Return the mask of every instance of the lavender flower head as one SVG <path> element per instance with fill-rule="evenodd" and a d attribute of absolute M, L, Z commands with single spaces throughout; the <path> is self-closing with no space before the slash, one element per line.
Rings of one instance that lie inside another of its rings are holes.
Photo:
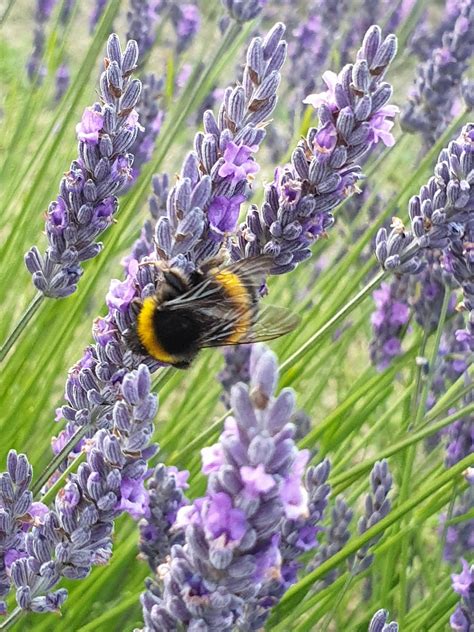
<path fill-rule="evenodd" d="M 373 296 L 376 308 L 371 317 L 373 332 L 373 337 L 370 343 L 370 354 L 372 363 L 381 371 L 387 368 L 396 356 L 401 355 L 401 336 L 406 328 L 410 314 L 409 306 L 406 299 L 408 279 L 401 277 L 396 277 L 389 283 L 382 283 L 381 287 L 373 292 Z"/>
<path fill-rule="evenodd" d="M 141 84 L 139 80 L 130 78 L 138 58 L 138 49 L 135 41 L 129 41 L 123 54 L 117 35 L 111 35 L 108 41 L 106 67 L 100 78 L 100 92 L 102 103 L 97 103 L 85 110 L 81 121 L 76 128 L 79 144 L 79 157 L 71 163 L 70 169 L 61 180 L 59 197 L 48 206 L 45 228 L 49 246 L 43 256 L 35 245 L 25 254 L 25 262 L 36 288 L 46 296 L 54 298 L 62 298 L 73 293 L 82 274 L 82 262 L 95 257 L 103 246 L 95 241 L 111 224 L 118 207 L 117 195 L 123 190 L 131 176 L 133 157 L 128 151 L 135 139 L 139 128 L 138 116 L 134 108 L 140 96 Z"/>
<path fill-rule="evenodd" d="M 370 478 L 372 493 L 367 495 L 365 501 L 365 512 L 359 521 L 358 529 L 360 535 L 369 529 L 385 517 L 390 511 L 391 505 L 388 494 L 392 486 L 392 477 L 388 468 L 388 464 L 386 460 L 382 460 L 375 463 L 371 473 Z M 373 554 L 368 554 L 369 548 L 372 546 L 380 539 L 380 535 L 372 539 L 367 543 L 357 552 L 355 561 L 352 570 L 357 573 L 361 572 L 367 568 L 372 562 L 373 558 Z"/>
<path fill-rule="evenodd" d="M 433 49 L 429 59 L 418 68 L 418 74 L 415 86 L 410 96 L 410 102 L 402 114 L 401 121 L 404 128 L 410 132 L 422 132 L 427 145 L 433 144 L 447 125 L 455 99 L 459 96 L 463 75 L 468 67 L 474 51 L 474 3 L 470 0 L 464 0 L 459 3 L 460 10 L 454 24 L 450 24 L 450 30 L 443 33 L 441 47 Z"/>
<path fill-rule="evenodd" d="M 281 39 L 284 33 L 284 25 L 279 23 L 272 28 L 264 39 L 255 37 L 251 42 L 248 50 L 242 85 L 227 88 L 217 118 L 208 110 L 203 114 L 204 131 L 196 134 L 194 144 L 195 150 L 188 155 L 184 163 L 179 180 L 169 193 L 166 214 L 158 218 L 156 229 L 157 254 L 159 259 L 180 267 L 186 272 L 191 272 L 199 263 L 215 256 L 235 228 L 241 204 L 248 198 L 248 183 L 259 169 L 254 156 L 265 136 L 265 125 L 277 102 L 276 92 L 280 81 L 280 69 L 285 59 L 286 43 Z"/>
<path fill-rule="evenodd" d="M 398 632 L 398 624 L 395 622 L 388 622 L 389 614 L 387 610 L 381 609 L 376 612 L 372 618 L 368 628 L 368 632 Z"/>
<path fill-rule="evenodd" d="M 466 560 L 462 559 L 462 573 L 452 575 L 452 583 L 454 591 L 461 596 L 461 602 L 457 607 L 450 619 L 451 629 L 460 632 L 470 632 L 474 623 L 474 565 L 469 566 Z"/>
<path fill-rule="evenodd" d="M 267 0 L 221 0 L 223 5 L 231 17 L 238 22 L 242 22 L 243 23 L 254 19 L 261 11 L 267 2 Z"/>
<path fill-rule="evenodd" d="M 396 53 L 397 42 L 394 35 L 388 35 L 383 41 L 380 28 L 374 25 L 367 31 L 355 64 L 346 65 L 338 75 L 329 71 L 324 76 L 328 89 L 325 93 L 307 96 L 306 101 L 318 109 L 319 127 L 310 129 L 307 138 L 299 143 L 292 156 L 291 165 L 276 171 L 274 181 L 265 190 L 265 201 L 260 211 L 255 207 L 251 208 L 232 248 L 232 255 L 235 260 L 264 253 L 273 255 L 274 260 L 273 274 L 282 274 L 295 268 L 297 264 L 311 256 L 310 246 L 331 227 L 335 220 L 330 211 L 357 190 L 356 183 L 361 177 L 358 160 L 380 141 L 389 146 L 395 142 L 390 131 L 397 108 L 387 104 L 392 94 L 392 87 L 382 79 Z"/>
<path fill-rule="evenodd" d="M 450 142 L 447 148 L 442 150 L 435 167 L 435 174 L 420 190 L 419 194 L 412 197 L 409 203 L 409 211 L 411 222 L 411 231 L 407 230 L 400 220 L 388 235 L 385 228 L 379 230 L 376 240 L 376 255 L 378 260 L 386 270 L 413 273 L 420 271 L 424 264 L 422 256 L 425 250 L 439 249 L 443 251 L 444 267 L 461 287 L 464 295 L 464 300 L 460 307 L 469 313 L 467 320 L 467 329 L 458 333 L 474 350 L 474 261 L 472 245 L 474 241 L 474 191 L 472 179 L 472 172 L 474 165 L 474 123 L 465 125 L 458 138 Z"/>
<path fill-rule="evenodd" d="M 27 488 L 32 472 L 25 457 L 11 452 L 8 461 L 8 473 L 2 476 L 2 488 L 8 495 L 0 498 L 2 516 L 9 521 L 7 534 L 14 533 L 8 544 L 7 571 L 16 590 L 17 605 L 22 609 L 43 612 L 57 610 L 67 597 L 66 589 L 52 590 L 62 577 L 81 580 L 90 573 L 92 566 L 106 564 L 112 555 L 112 537 L 114 521 L 124 511 L 136 518 L 149 515 L 149 497 L 143 483 L 147 475 L 147 461 L 156 451 L 156 446 L 149 443 L 153 432 L 153 421 L 157 408 L 157 398 L 150 393 L 151 383 L 150 374 L 146 366 L 142 365 L 135 371 L 129 372 L 123 379 L 111 415 L 96 434 L 88 449 L 86 462 L 80 465 L 76 474 L 70 476 L 66 485 L 58 492 L 53 510 L 43 506 L 35 508 Z M 15 529 L 19 509 L 23 510 L 22 523 L 29 523 L 26 531 Z M 17 494 L 18 498 L 13 513 L 11 503 Z"/>
<path fill-rule="evenodd" d="M 307 454 L 298 451 L 293 441 L 294 427 L 289 421 L 294 405 L 294 394 L 289 388 L 274 396 L 278 375 L 275 356 L 267 351 L 259 359 L 249 387 L 239 384 L 233 387 L 231 397 L 234 416 L 228 419 L 218 444 L 203 450 L 203 473 L 208 476 L 207 495 L 178 510 L 175 528 L 184 530 L 185 544 L 173 546 L 169 560 L 158 570 L 163 582 L 160 594 L 147 595 L 142 600 L 146 630 L 175 630 L 181 625 L 190 630 L 205 629 L 231 630 L 249 620 L 264 619 L 267 605 L 259 600 L 268 582 L 281 576 L 282 555 L 280 551 L 281 527 L 285 519 L 298 520 L 308 516 L 308 493 L 301 479 L 303 462 L 307 461 Z"/>
<path fill-rule="evenodd" d="M 163 464 L 158 464 L 147 484 L 149 515 L 143 518 L 139 523 L 140 535 L 140 557 L 147 561 L 151 569 L 155 572 L 160 564 L 164 563 L 173 544 L 184 544 L 184 535 L 182 531 L 173 530 L 178 510 L 189 503 L 183 491 L 188 487 L 187 480 L 189 472 L 184 471 L 180 472 L 173 466 L 167 467 Z"/>
<path fill-rule="evenodd" d="M 43 61 L 43 56 L 45 48 L 45 42 L 46 38 L 45 29 L 46 25 L 50 18 L 56 4 L 57 0 L 36 0 L 36 7 L 34 16 L 35 24 L 33 45 L 33 49 L 26 66 L 28 78 L 32 82 L 41 83 L 47 71 Z"/>

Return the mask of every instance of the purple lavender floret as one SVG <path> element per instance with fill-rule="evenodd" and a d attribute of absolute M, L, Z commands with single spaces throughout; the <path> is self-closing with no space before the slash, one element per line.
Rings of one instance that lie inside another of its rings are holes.
<path fill-rule="evenodd" d="M 150 443 L 153 432 L 153 421 L 157 408 L 157 397 L 150 393 L 151 381 L 148 368 L 142 364 L 136 371 L 129 372 L 123 379 L 109 422 L 97 432 L 87 451 L 87 460 L 79 466 L 77 473 L 70 476 L 66 485 L 57 493 L 54 509 L 45 511 L 25 535 L 20 554 L 11 564 L 11 580 L 16 589 L 17 604 L 21 609 L 45 612 L 58 609 L 67 596 L 67 590 L 50 591 L 62 578 L 81 579 L 89 574 L 93 566 L 107 564 L 112 554 L 112 537 L 114 520 L 125 511 L 136 519 L 149 515 L 148 496 L 144 483 L 147 473 L 147 460 L 156 452 L 157 446 Z"/>
<path fill-rule="evenodd" d="M 402 114 L 401 119 L 402 126 L 409 132 L 421 132 L 428 146 L 433 144 L 448 124 L 455 99 L 459 94 L 463 75 L 468 67 L 474 51 L 474 4 L 472 0 L 464 0 L 460 5 L 460 12 L 450 31 L 443 32 L 441 47 L 433 50 L 429 59 L 418 68 L 418 75 L 415 86 L 410 96 L 410 102 Z"/>
<path fill-rule="evenodd" d="M 474 550 L 474 518 L 466 519 L 446 527 L 446 535 L 444 551 L 444 559 L 451 563 L 455 562 L 463 556 L 471 555 Z M 465 493 L 458 499 L 452 513 L 452 518 L 463 516 L 469 512 L 474 505 L 474 484 L 471 483 Z M 443 526 L 446 519 L 445 514 L 439 519 Z M 443 533 L 443 529 L 439 530 Z"/>
<path fill-rule="evenodd" d="M 392 362 L 394 358 L 402 353 L 401 342 L 402 335 L 405 330 L 410 317 L 410 311 L 407 299 L 408 279 L 404 277 L 396 277 L 389 283 L 382 283 L 380 288 L 374 291 L 373 296 L 376 308 L 371 317 L 373 332 L 373 337 L 370 343 L 370 355 L 372 363 L 380 371 L 386 369 Z"/>
<path fill-rule="evenodd" d="M 331 514 L 331 523 L 324 542 L 320 544 L 317 553 L 307 567 L 308 572 L 312 571 L 343 548 L 350 538 L 350 532 L 349 527 L 353 517 L 353 511 L 348 505 L 343 496 L 339 495 L 336 499 Z M 328 586 L 333 583 L 339 574 L 339 569 L 334 569 L 325 575 L 319 586 L 317 584 L 316 589 Z"/>
<path fill-rule="evenodd" d="M 221 0 L 222 4 L 232 18 L 238 22 L 243 23 L 254 19 L 259 14 L 268 0 Z"/>
<path fill-rule="evenodd" d="M 94 7 L 91 14 L 89 22 L 89 28 L 91 35 L 94 31 L 101 18 L 106 8 L 108 0 L 94 0 Z"/>
<path fill-rule="evenodd" d="M 474 167 L 474 123 L 465 125 L 458 138 L 450 142 L 447 148 L 442 150 L 435 167 L 435 175 L 420 189 L 420 193 L 410 199 L 409 208 L 411 223 L 411 231 L 407 231 L 400 220 L 394 224 L 392 230 L 388 235 L 385 227 L 379 230 L 376 241 L 376 255 L 378 260 L 385 269 L 397 272 L 416 272 L 422 269 L 424 264 L 422 257 L 425 250 L 439 249 L 443 251 L 444 267 L 461 287 L 465 296 L 461 307 L 469 312 L 466 330 L 459 332 L 458 336 L 464 336 L 466 342 L 474 349 L 474 248 L 474 191 L 472 179 L 472 171 Z"/>
<path fill-rule="evenodd" d="M 316 466 L 308 467 L 305 473 L 303 468 L 305 487 L 308 494 L 308 516 L 295 519 L 285 518 L 281 525 L 282 537 L 280 547 L 282 558 L 282 575 L 284 590 L 296 581 L 296 572 L 303 565 L 297 561 L 302 554 L 314 549 L 318 546 L 317 533 L 323 529 L 319 526 L 323 520 L 331 487 L 327 481 L 331 467 L 329 459 L 325 459 Z"/>
<path fill-rule="evenodd" d="M 33 45 L 33 49 L 26 66 L 28 78 L 32 82 L 41 83 L 45 76 L 47 71 L 43 61 L 46 37 L 45 30 L 46 25 L 50 18 L 56 4 L 57 0 L 37 0 L 36 4 L 34 17 L 35 23 Z"/>
<path fill-rule="evenodd" d="M 159 569 L 163 583 L 160 594 L 145 595 L 142 601 L 146 630 L 176 630 L 181 625 L 190 630 L 203 629 L 229 631 L 247 619 L 254 608 L 265 617 L 260 597 L 267 583 L 281 574 L 281 556 L 279 548 L 282 522 L 285 518 L 297 520 L 308 515 L 307 492 L 301 480 L 301 472 L 294 466 L 301 457 L 293 441 L 294 427 L 288 421 L 295 403 L 292 389 L 284 389 L 276 398 L 274 392 L 278 377 L 275 357 L 269 352 L 260 358 L 258 378 L 252 380 L 250 388 L 240 383 L 232 388 L 231 399 L 234 417 L 228 419 L 218 444 L 203 450 L 203 472 L 209 476 L 206 496 L 179 510 L 175 527 L 184 529 L 185 545 L 172 547 L 169 561 Z"/>
<path fill-rule="evenodd" d="M 368 632 L 398 632 L 398 624 L 393 621 L 388 623 L 389 614 L 387 610 L 379 609 L 373 616 L 370 623 L 368 628 Z"/>
<path fill-rule="evenodd" d="M 383 42 L 380 28 L 374 25 L 366 34 L 355 64 L 346 66 L 338 75 L 328 71 L 323 77 L 328 87 L 327 93 L 307 96 L 306 102 L 318 108 L 320 123 L 318 128 L 311 128 L 306 139 L 301 141 L 293 153 L 291 166 L 276 170 L 274 182 L 265 189 L 265 201 L 260 211 L 255 207 L 251 208 L 232 248 L 233 260 L 265 253 L 273 255 L 275 264 L 272 273 L 281 274 L 294 269 L 298 263 L 311 256 L 310 246 L 334 224 L 332 210 L 357 190 L 356 183 L 361 178 L 360 167 L 356 162 L 381 140 L 389 146 L 395 142 L 390 132 L 397 107 L 387 104 L 392 94 L 392 87 L 382 79 L 396 52 L 397 43 L 394 35 L 388 35 Z"/>
<path fill-rule="evenodd" d="M 189 473 L 185 471 L 179 471 L 173 466 L 167 467 L 163 464 L 159 464 L 154 471 L 146 486 L 149 497 L 149 515 L 141 520 L 139 524 L 140 536 L 139 548 L 141 558 L 146 560 L 152 570 L 156 572 L 159 565 L 164 563 L 173 545 L 184 543 L 184 532 L 172 530 L 178 510 L 189 503 L 183 491 L 188 487 L 187 480 Z"/>
<path fill-rule="evenodd" d="M 127 40 L 134 39 L 137 43 L 141 57 L 141 63 L 154 44 L 156 37 L 156 30 L 160 19 L 159 14 L 161 0 L 130 0 L 130 8 L 127 12 L 127 25 L 128 27 L 126 35 Z"/>
<path fill-rule="evenodd" d="M 28 529 L 47 512 L 47 507 L 41 503 L 33 501 L 33 497 L 29 488 L 32 478 L 32 469 L 25 454 L 19 454 L 14 450 L 10 450 L 7 459 L 7 471 L 0 474 L 0 612 L 6 614 L 6 604 L 1 599 L 9 593 L 11 585 L 11 569 L 14 562 L 27 556 L 25 545 L 25 535 Z"/>
<path fill-rule="evenodd" d="M 66 63 L 62 63 L 58 68 L 56 72 L 56 78 L 55 76 L 56 84 L 55 101 L 58 102 L 62 99 L 68 88 L 70 83 L 70 71 L 68 66 Z"/>
<path fill-rule="evenodd" d="M 181 266 L 185 272 L 190 272 L 201 262 L 215 256 L 227 240 L 227 235 L 235 230 L 240 206 L 248 196 L 248 181 L 260 169 L 254 157 L 265 136 L 265 125 L 277 102 L 276 92 L 280 81 L 280 69 L 286 57 L 286 43 L 282 38 L 285 28 L 283 24 L 279 23 L 272 28 L 264 39 L 257 37 L 252 40 L 248 49 L 242 85 L 227 88 L 217 118 L 208 110 L 203 115 L 204 131 L 196 134 L 194 142 L 195 151 L 189 153 L 184 162 L 180 178 L 169 194 L 166 216 L 159 217 L 156 228 L 157 256 L 173 265 Z"/>
<path fill-rule="evenodd" d="M 457 607 L 455 611 L 450 618 L 451 629 L 460 632 L 470 632 L 474 624 L 474 565 L 469 566 L 468 562 L 462 558 L 462 572 L 459 574 L 451 574 L 453 590 L 461 596 L 461 602 Z"/>
<path fill-rule="evenodd" d="M 114 33 L 108 38 L 106 68 L 100 80 L 100 93 L 102 101 L 85 110 L 81 121 L 76 128 L 79 144 L 79 155 L 61 181 L 59 197 L 49 205 L 45 226 L 49 246 L 43 256 L 35 245 L 25 254 L 25 262 L 36 288 L 47 297 L 62 298 L 73 293 L 82 274 L 82 262 L 95 257 L 102 250 L 102 244 L 95 241 L 111 224 L 118 207 L 117 195 L 123 190 L 131 176 L 133 157 L 128 151 L 135 139 L 139 128 L 138 115 L 134 108 L 140 96 L 141 84 L 139 80 L 130 78 L 138 58 L 138 49 L 135 41 L 129 41 L 123 54 L 118 37 Z"/>
<path fill-rule="evenodd" d="M 178 55 L 187 49 L 191 44 L 200 28 L 201 22 L 201 16 L 197 4 L 191 3 L 173 3 L 170 8 L 171 19 L 176 35 L 175 48 Z"/>
<path fill-rule="evenodd" d="M 362 534 L 384 518 L 390 511 L 391 505 L 388 494 L 392 486 L 392 477 L 389 471 L 386 459 L 375 463 L 370 476 L 370 481 L 372 490 L 372 494 L 367 494 L 365 501 L 365 513 L 360 519 L 358 525 L 358 533 Z M 369 567 L 373 560 L 374 555 L 369 553 L 369 549 L 383 536 L 380 534 L 361 547 L 357 553 L 352 568 L 352 572 L 359 573 Z"/>

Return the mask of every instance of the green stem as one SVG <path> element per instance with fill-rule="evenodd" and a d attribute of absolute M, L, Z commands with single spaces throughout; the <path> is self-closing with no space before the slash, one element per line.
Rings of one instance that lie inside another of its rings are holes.
<path fill-rule="evenodd" d="M 5 358 L 14 344 L 25 329 L 42 304 L 45 297 L 42 293 L 38 293 L 30 303 L 29 305 L 18 321 L 14 328 L 8 336 L 0 349 L 0 362 L 2 362 Z"/>
<path fill-rule="evenodd" d="M 15 3 L 16 0 L 10 0 L 3 14 L 0 19 L 0 26 L 4 26 L 3 25 L 6 21 L 7 20 L 12 8 Z"/>
<path fill-rule="evenodd" d="M 284 612 L 290 612 L 300 604 L 315 581 L 322 578 L 327 573 L 335 568 L 367 543 L 383 532 L 389 527 L 399 522 L 401 518 L 413 511 L 424 501 L 432 496 L 436 492 L 459 476 L 472 463 L 472 455 L 458 462 L 455 466 L 448 469 L 438 476 L 416 494 L 412 495 L 407 501 L 393 508 L 391 512 L 384 518 L 358 537 L 352 538 L 344 548 L 324 562 L 316 569 L 309 573 L 287 591 L 276 608 L 269 623 Z"/>
<path fill-rule="evenodd" d="M 32 486 L 31 490 L 34 496 L 37 496 L 40 492 L 43 486 L 57 469 L 62 462 L 66 459 L 80 440 L 86 436 L 87 432 L 94 428 L 99 418 L 107 412 L 110 406 L 100 405 L 95 408 L 91 414 L 91 419 L 89 423 L 79 428 L 59 452 L 53 458 L 46 467 L 40 476 Z"/>
<path fill-rule="evenodd" d="M 291 369 L 305 354 L 317 342 L 333 329 L 339 323 L 354 309 L 377 287 L 387 274 L 385 271 L 381 271 L 363 288 L 341 309 L 333 316 L 307 340 L 301 345 L 299 349 L 283 362 L 280 368 L 282 372 Z"/>
<path fill-rule="evenodd" d="M 426 404 L 433 377 L 440 341 L 446 318 L 449 304 L 450 292 L 446 286 L 444 290 L 443 302 L 434 342 L 428 366 L 428 375 L 423 375 L 423 366 L 420 365 L 417 377 L 417 385 L 415 391 L 414 403 L 416 412 L 413 424 L 409 421 L 408 432 L 418 427 L 426 413 Z M 407 574 L 409 563 L 409 538 L 405 537 L 402 541 L 400 559 L 400 572 L 399 583 L 400 583 L 398 616 L 401 627 L 404 625 L 408 602 L 408 585 Z M 400 502 L 404 502 L 410 494 L 410 485 L 416 453 L 417 444 L 412 444 L 407 452 L 405 462 L 400 490 Z M 420 355 L 424 358 L 426 344 L 428 337 L 428 333 L 426 330 Z"/>

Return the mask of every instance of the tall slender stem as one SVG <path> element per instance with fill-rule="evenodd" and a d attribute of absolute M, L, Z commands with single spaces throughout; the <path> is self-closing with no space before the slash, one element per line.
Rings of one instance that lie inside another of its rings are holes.
<path fill-rule="evenodd" d="M 3 344 L 0 349 L 0 363 L 4 360 L 14 344 L 25 329 L 42 304 L 45 297 L 40 293 L 36 294 L 36 295 L 20 318 L 15 326 Z"/>
<path fill-rule="evenodd" d="M 340 310 L 333 316 L 307 340 L 301 345 L 299 349 L 283 362 L 280 368 L 284 372 L 294 366 L 298 360 L 300 360 L 311 347 L 329 332 L 338 324 L 354 309 L 376 288 L 388 273 L 384 271 L 381 271 L 363 288 Z"/>

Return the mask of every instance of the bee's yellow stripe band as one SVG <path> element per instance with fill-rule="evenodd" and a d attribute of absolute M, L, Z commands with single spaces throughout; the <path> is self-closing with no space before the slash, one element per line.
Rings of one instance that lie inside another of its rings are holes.
<path fill-rule="evenodd" d="M 154 331 L 153 317 L 156 307 L 156 300 L 152 297 L 148 297 L 144 299 L 142 307 L 138 315 L 137 322 L 137 333 L 141 343 L 148 353 L 150 355 L 159 361 L 169 363 L 176 363 L 176 357 L 166 352 L 156 338 Z"/>
<path fill-rule="evenodd" d="M 251 325 L 250 294 L 237 274 L 227 270 L 222 270 L 215 275 L 215 279 L 223 288 L 228 297 L 232 300 L 238 313 L 240 313 L 240 317 L 235 324 L 235 332 L 226 339 L 227 344 L 237 343 L 248 331 Z"/>

